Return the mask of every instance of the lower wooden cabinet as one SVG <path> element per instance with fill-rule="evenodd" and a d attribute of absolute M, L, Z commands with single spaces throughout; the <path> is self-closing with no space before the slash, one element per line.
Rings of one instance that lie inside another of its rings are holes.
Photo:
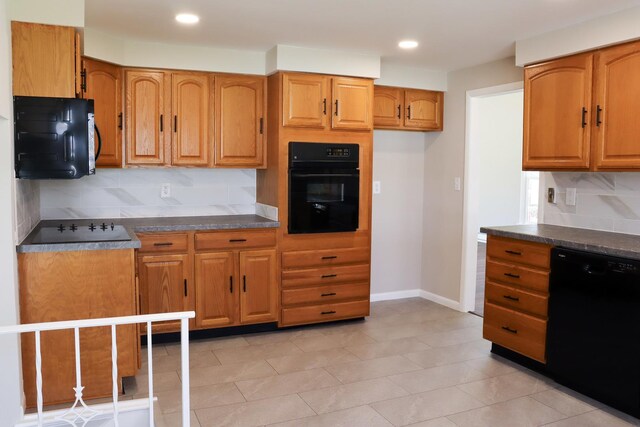
<path fill-rule="evenodd" d="M 276 253 L 275 249 L 256 251 L 240 251 L 239 256 L 239 277 L 242 281 L 242 291 L 240 295 L 240 323 L 244 324 L 277 321 L 277 305 L 278 297 Z"/>
<path fill-rule="evenodd" d="M 195 281 L 197 298 L 196 305 L 196 328 L 209 328 L 225 326 L 229 326 L 235 323 L 237 308 L 238 285 L 235 270 L 235 257 L 233 252 L 215 252 L 215 253 L 195 254 Z"/>

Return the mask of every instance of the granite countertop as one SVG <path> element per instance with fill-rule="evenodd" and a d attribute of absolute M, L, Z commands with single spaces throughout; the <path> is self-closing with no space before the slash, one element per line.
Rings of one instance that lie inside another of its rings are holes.
<path fill-rule="evenodd" d="M 492 227 L 482 227 L 480 231 L 486 234 L 529 241 L 544 243 L 551 245 L 603 254 L 640 260 L 640 236 L 603 231 L 542 224 L 536 225 L 523 225 Z"/>
<path fill-rule="evenodd" d="M 281 223 L 256 215 L 225 215 L 223 216 L 166 217 L 142 218 L 110 218 L 92 219 L 52 220 L 42 220 L 32 231 L 17 247 L 17 253 L 36 252 L 74 251 L 81 250 L 132 249 L 140 248 L 141 244 L 135 233 L 205 230 L 240 229 L 271 228 L 278 228 Z M 31 243 L 39 228 L 48 226 L 67 225 L 74 223 L 79 226 L 87 226 L 92 222 L 99 224 L 103 222 L 108 224 L 112 223 L 124 226 L 131 237 L 131 241 L 72 243 L 48 244 L 35 244 Z"/>

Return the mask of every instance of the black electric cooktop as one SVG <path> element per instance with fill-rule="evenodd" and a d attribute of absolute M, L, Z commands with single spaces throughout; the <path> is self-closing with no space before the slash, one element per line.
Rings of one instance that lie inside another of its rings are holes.
<path fill-rule="evenodd" d="M 115 225 L 112 223 L 101 223 L 97 224 L 91 223 L 90 225 L 62 224 L 55 226 L 43 227 L 39 229 L 33 238 L 32 244 L 80 243 L 95 242 L 126 241 L 130 241 L 131 238 L 125 228 L 121 225 Z"/>

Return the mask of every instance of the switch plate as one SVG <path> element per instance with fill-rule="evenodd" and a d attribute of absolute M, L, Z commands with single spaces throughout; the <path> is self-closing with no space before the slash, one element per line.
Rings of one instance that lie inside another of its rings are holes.
<path fill-rule="evenodd" d="M 567 206 L 575 206 L 576 204 L 576 188 L 567 188 L 566 191 L 566 199 L 565 201 Z"/>
<path fill-rule="evenodd" d="M 454 180 L 454 187 L 455 191 L 461 191 L 461 178 L 459 177 L 455 177 Z"/>
<path fill-rule="evenodd" d="M 380 194 L 381 192 L 381 182 L 379 181 L 373 181 L 373 194 Z"/>
<path fill-rule="evenodd" d="M 551 187 L 547 189 L 547 202 L 552 204 L 556 204 L 556 193 L 555 188 Z"/>
<path fill-rule="evenodd" d="M 165 198 L 170 198 L 171 196 L 171 185 L 168 183 L 164 183 L 161 187 L 160 197 L 164 199 Z"/>

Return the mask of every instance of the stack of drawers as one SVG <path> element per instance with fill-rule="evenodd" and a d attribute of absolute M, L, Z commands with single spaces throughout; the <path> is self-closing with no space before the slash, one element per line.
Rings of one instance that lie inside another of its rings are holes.
<path fill-rule="evenodd" d="M 510 239 L 493 236 L 489 236 L 487 247 L 485 310 L 483 333 L 484 338 L 504 347 L 545 364 L 550 254 L 551 246 L 543 244 Z"/>
<path fill-rule="evenodd" d="M 369 260 L 370 256 L 368 247 L 348 248 L 285 252 L 282 255 L 282 306 L 281 326 L 288 326 L 362 317 L 369 315 L 370 271 Z"/>

